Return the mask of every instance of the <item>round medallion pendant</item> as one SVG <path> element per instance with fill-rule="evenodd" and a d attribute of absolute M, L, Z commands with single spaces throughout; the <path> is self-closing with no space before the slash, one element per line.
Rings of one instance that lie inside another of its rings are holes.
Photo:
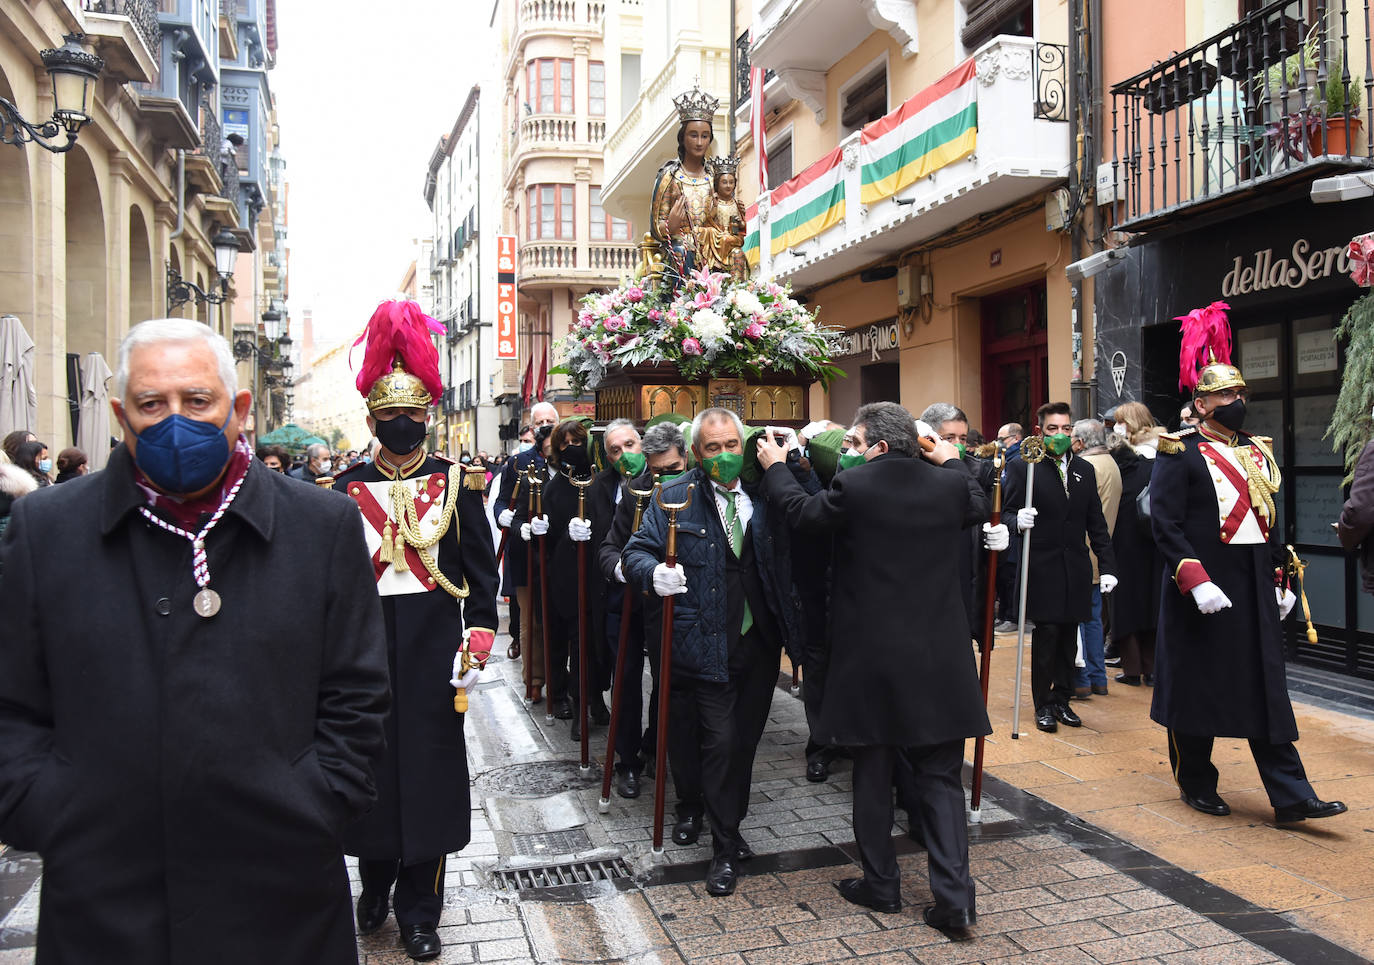
<path fill-rule="evenodd" d="M 193 606 L 197 614 L 203 618 L 211 618 L 220 611 L 222 603 L 221 598 L 216 591 L 204 586 L 195 596 L 193 600 Z"/>

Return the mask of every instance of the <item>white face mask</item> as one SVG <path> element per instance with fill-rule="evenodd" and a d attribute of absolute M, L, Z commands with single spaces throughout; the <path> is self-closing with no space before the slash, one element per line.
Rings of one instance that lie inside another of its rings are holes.
<path fill-rule="evenodd" d="M 1128 432 L 1126 424 L 1119 422 L 1114 424 L 1113 429 L 1114 433 L 1119 436 L 1124 438 L 1128 437 Z"/>

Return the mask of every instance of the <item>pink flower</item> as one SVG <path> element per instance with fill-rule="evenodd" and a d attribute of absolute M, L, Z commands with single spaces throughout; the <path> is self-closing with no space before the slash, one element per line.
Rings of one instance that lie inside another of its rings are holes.
<path fill-rule="evenodd" d="M 584 318 L 579 322 L 579 326 L 584 329 L 588 329 L 592 328 L 594 324 L 591 318 L 587 317 L 589 318 Z"/>
<path fill-rule="evenodd" d="M 735 342 L 734 345 L 735 349 L 740 350 L 744 349 L 744 344 L 740 342 Z"/>
<path fill-rule="evenodd" d="M 704 290 L 696 292 L 693 302 L 693 307 L 697 309 L 708 308 L 715 301 L 715 296 L 708 291 Z"/>
<path fill-rule="evenodd" d="M 751 339 L 757 339 L 762 338 L 765 333 L 765 327 L 760 323 L 756 321 L 750 324 L 744 331 L 745 336 Z"/>
<path fill-rule="evenodd" d="M 637 302 L 642 301 L 644 294 L 643 290 L 636 286 L 632 286 L 626 291 L 625 296 L 626 300 L 630 302 Z"/>
<path fill-rule="evenodd" d="M 1353 238 L 1347 248 L 1346 255 L 1350 265 L 1352 282 L 1362 287 L 1369 287 L 1374 279 L 1374 234 L 1366 234 Z"/>
<path fill-rule="evenodd" d="M 767 294 L 773 297 L 779 297 L 785 294 L 785 290 L 780 286 L 775 283 L 770 282 L 767 286 Z"/>
<path fill-rule="evenodd" d="M 613 315 L 605 321 L 604 326 L 607 331 L 620 331 L 627 328 L 627 324 L 623 317 L 619 315 Z"/>
<path fill-rule="evenodd" d="M 633 341 L 637 341 L 637 337 L 627 333 L 621 333 L 616 336 L 617 343 L 622 347 Z"/>
<path fill-rule="evenodd" d="M 682 350 L 684 354 L 689 355 L 698 356 L 702 355 L 702 348 L 698 340 L 691 337 L 686 337 L 682 342 Z"/>
<path fill-rule="evenodd" d="M 657 309 L 653 309 L 648 312 L 648 317 L 651 321 L 658 322 L 662 317 L 662 313 Z"/>

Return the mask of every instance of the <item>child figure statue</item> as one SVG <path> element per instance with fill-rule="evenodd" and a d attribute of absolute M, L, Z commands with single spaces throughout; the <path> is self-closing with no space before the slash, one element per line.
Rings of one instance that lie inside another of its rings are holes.
<path fill-rule="evenodd" d="M 746 215 L 744 206 L 736 197 L 738 156 L 712 158 L 710 162 L 713 194 L 704 223 L 699 230 L 697 247 L 704 261 L 712 271 L 725 271 L 735 281 L 747 281 L 750 271 L 748 261 L 743 251 L 743 245 L 746 235 Z"/>

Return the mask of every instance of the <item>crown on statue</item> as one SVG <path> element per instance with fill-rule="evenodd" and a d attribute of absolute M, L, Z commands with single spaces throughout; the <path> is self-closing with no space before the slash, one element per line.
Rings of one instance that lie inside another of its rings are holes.
<path fill-rule="evenodd" d="M 712 122 L 720 102 L 718 98 L 700 90 L 699 86 L 695 86 L 692 90 L 673 99 L 679 115 L 680 123 L 684 124 L 690 121 L 701 121 Z"/>
<path fill-rule="evenodd" d="M 740 161 L 739 157 L 735 155 L 720 157 L 716 157 L 709 159 L 707 163 L 714 177 L 724 174 L 737 175 L 737 171 Z"/>

